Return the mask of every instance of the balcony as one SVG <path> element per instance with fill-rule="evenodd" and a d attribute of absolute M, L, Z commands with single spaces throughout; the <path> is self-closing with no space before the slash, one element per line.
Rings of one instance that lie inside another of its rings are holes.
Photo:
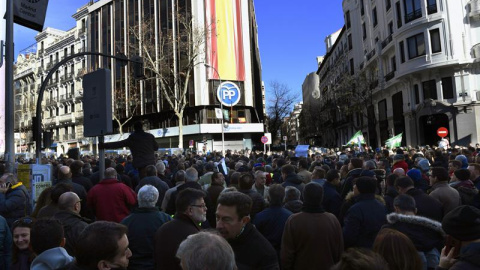
<path fill-rule="evenodd" d="M 385 78 L 385 82 L 386 80 L 387 82 L 394 78 L 395 76 L 395 71 L 390 71 L 392 72 L 387 73 L 384 78 Z"/>
<path fill-rule="evenodd" d="M 75 118 L 76 120 L 83 119 L 84 116 L 83 111 L 76 111 L 75 114 Z"/>
<path fill-rule="evenodd" d="M 73 97 L 74 96 L 70 93 L 66 93 L 68 94 L 60 95 L 60 102 L 66 101 L 72 99 Z"/>
<path fill-rule="evenodd" d="M 392 43 L 393 37 L 392 39 L 392 34 L 390 34 L 387 38 L 382 41 L 381 46 L 383 50 L 391 41 Z"/>
<path fill-rule="evenodd" d="M 366 56 L 367 61 L 369 61 L 375 54 L 376 52 L 374 48 L 373 50 L 369 52 Z"/>
<path fill-rule="evenodd" d="M 59 121 L 62 122 L 68 122 L 72 120 L 72 114 L 68 113 L 60 116 L 59 117 Z"/>
<path fill-rule="evenodd" d="M 45 102 L 46 106 L 52 106 L 56 105 L 57 102 L 55 98 L 47 98 Z"/>
<path fill-rule="evenodd" d="M 405 23 L 407 23 L 414 20 L 422 17 L 422 13 L 421 9 L 418 9 L 414 11 L 405 15 Z"/>
<path fill-rule="evenodd" d="M 58 80 L 56 79 L 50 79 L 50 80 L 47 85 L 47 87 L 49 87 L 56 86 L 58 82 Z"/>
<path fill-rule="evenodd" d="M 70 71 L 70 73 L 66 73 L 68 74 L 62 76 L 60 80 L 61 83 L 64 83 L 68 81 L 73 79 L 73 75 Z"/>
<path fill-rule="evenodd" d="M 43 71 L 43 67 L 41 66 L 39 66 L 36 71 L 36 73 L 42 73 Z"/>

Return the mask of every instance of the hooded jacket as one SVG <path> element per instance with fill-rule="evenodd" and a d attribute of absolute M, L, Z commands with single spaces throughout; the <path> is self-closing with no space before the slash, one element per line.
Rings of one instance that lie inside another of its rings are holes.
<path fill-rule="evenodd" d="M 31 214 L 31 208 L 30 197 L 26 188 L 21 182 L 20 182 L 8 189 L 6 193 L 0 193 L 0 213 L 7 221 L 10 228 L 13 222 L 18 219 L 27 216 Z"/>
<path fill-rule="evenodd" d="M 294 173 L 290 173 L 292 174 L 288 174 L 285 180 L 282 184 L 283 187 L 292 186 L 296 188 L 301 192 L 303 198 L 303 190 L 305 185 L 303 182 L 303 178 Z"/>
<path fill-rule="evenodd" d="M 390 228 L 402 232 L 410 238 L 418 251 L 427 252 L 436 247 L 439 252 L 443 247 L 445 234 L 440 223 L 432 219 L 420 216 L 399 214 L 397 213 L 392 213 L 386 216 L 388 224 L 384 225 L 383 228 Z"/>
<path fill-rule="evenodd" d="M 33 261 L 31 265 L 31 270 L 47 270 L 63 268 L 73 261 L 75 259 L 70 256 L 64 248 L 60 247 L 49 249 L 43 252 L 36 257 Z"/>

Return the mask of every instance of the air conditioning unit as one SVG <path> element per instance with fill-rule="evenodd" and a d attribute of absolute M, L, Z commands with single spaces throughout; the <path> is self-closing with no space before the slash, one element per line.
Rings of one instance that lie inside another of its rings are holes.
<path fill-rule="evenodd" d="M 479 90 L 477 91 L 476 92 L 476 101 L 480 101 L 480 90 Z"/>
<path fill-rule="evenodd" d="M 480 58 L 480 43 L 479 43 L 475 45 L 474 45 L 471 50 L 472 59 L 473 58 Z"/>

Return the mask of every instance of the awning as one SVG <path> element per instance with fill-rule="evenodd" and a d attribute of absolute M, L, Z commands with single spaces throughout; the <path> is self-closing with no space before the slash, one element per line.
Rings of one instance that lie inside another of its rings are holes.
<path fill-rule="evenodd" d="M 308 152 L 310 145 L 297 145 L 297 147 L 295 149 L 295 156 L 298 157 L 306 157 L 308 156 Z"/>

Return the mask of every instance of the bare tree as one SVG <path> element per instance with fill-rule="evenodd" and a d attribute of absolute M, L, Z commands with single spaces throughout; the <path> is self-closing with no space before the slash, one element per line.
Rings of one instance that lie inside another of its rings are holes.
<path fill-rule="evenodd" d="M 268 125 L 267 123 L 268 130 L 272 135 L 273 139 L 278 137 L 278 132 L 281 128 L 283 123 L 283 119 L 289 115 L 295 102 L 297 101 L 297 98 L 291 90 L 286 84 L 277 81 L 273 81 L 269 83 L 270 87 L 270 91 L 271 96 L 268 100 L 269 104 L 267 108 Z"/>
<path fill-rule="evenodd" d="M 119 127 L 119 134 L 123 136 L 123 128 L 133 117 L 139 109 L 141 104 L 140 93 L 138 85 L 139 81 L 129 80 L 129 86 L 127 89 L 117 88 L 113 89 L 114 93 L 115 100 L 113 103 L 113 118 L 117 123 Z"/>
<path fill-rule="evenodd" d="M 146 72 L 146 80 L 155 80 L 158 94 L 157 100 L 158 106 L 164 104 L 170 107 L 178 120 L 179 138 L 179 148 L 183 148 L 183 117 L 184 111 L 188 103 L 188 93 L 194 67 L 204 62 L 200 57 L 204 52 L 203 45 L 205 42 L 206 32 L 206 28 L 193 26 L 192 18 L 177 12 L 175 18 L 176 23 L 174 23 L 177 30 L 173 31 L 169 29 L 159 35 L 158 39 L 155 39 L 155 25 L 154 20 L 147 20 L 129 30 L 137 40 L 136 46 L 144 60 Z"/>

